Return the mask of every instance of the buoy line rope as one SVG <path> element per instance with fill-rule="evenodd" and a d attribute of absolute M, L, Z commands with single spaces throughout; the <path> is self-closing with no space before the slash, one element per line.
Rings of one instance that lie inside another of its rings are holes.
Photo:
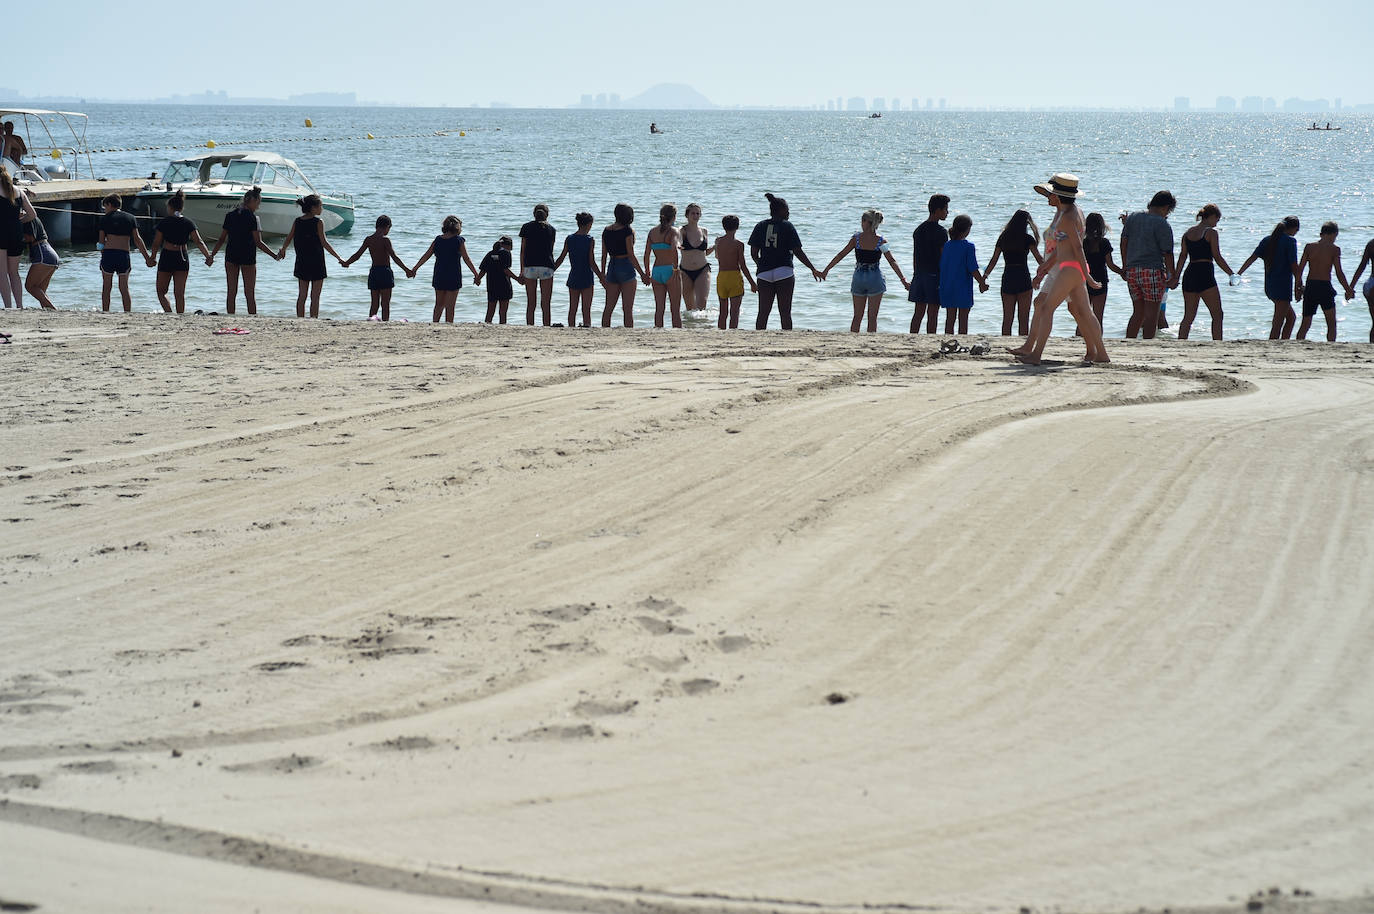
<path fill-rule="evenodd" d="M 419 134 L 374 135 L 325 137 L 321 136 L 250 140 L 229 142 L 208 141 L 202 144 L 186 145 L 163 145 L 132 147 L 104 147 L 87 150 L 90 154 L 111 153 L 121 153 L 137 151 L 150 151 L 212 149 L 231 146 L 267 146 L 289 143 L 352 141 L 357 140 L 414 139 L 422 138 L 445 137 L 453 135 L 466 136 L 468 129 L 455 128 Z M 487 129 L 498 131 L 502 128 L 471 128 L 475 130 Z"/>

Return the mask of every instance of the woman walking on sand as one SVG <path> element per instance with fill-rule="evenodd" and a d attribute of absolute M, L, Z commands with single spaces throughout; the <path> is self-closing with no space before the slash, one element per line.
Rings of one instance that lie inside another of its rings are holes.
<path fill-rule="evenodd" d="M 1296 324 L 1296 313 L 1293 307 L 1294 288 L 1299 260 L 1295 237 L 1301 226 L 1297 216 L 1288 216 L 1278 223 L 1269 236 L 1261 240 L 1253 252 L 1236 273 L 1241 276 L 1258 258 L 1264 261 L 1264 293 L 1274 306 L 1269 340 L 1290 339 Z"/>
<path fill-rule="evenodd" d="M 178 190 L 167 202 L 167 216 L 157 223 L 151 250 L 157 254 L 156 294 L 163 311 L 169 313 L 173 310 L 167 296 L 169 285 L 173 287 L 176 313 L 183 314 L 185 310 L 185 295 L 190 266 L 188 251 L 189 244 L 194 242 L 208 265 L 211 261 L 209 252 L 201 238 L 194 222 L 183 215 L 185 199 L 182 191 Z"/>
<path fill-rule="evenodd" d="M 1086 345 L 1085 361 L 1100 365 L 1110 361 L 1103 343 L 1101 328 L 1091 310 L 1088 289 L 1099 286 L 1090 276 L 1083 250 L 1084 218 L 1075 201 L 1080 194 L 1078 177 L 1067 173 L 1057 173 L 1046 182 L 1034 187 L 1057 212 L 1044 235 L 1045 257 L 1035 277 L 1034 285 L 1043 287 L 1033 302 L 1034 311 L 1028 338 L 1022 346 L 1008 350 L 1023 364 L 1039 365 L 1046 344 L 1053 329 L 1054 314 L 1059 304 L 1066 300 Z"/>
<path fill-rule="evenodd" d="M 647 285 L 649 280 L 638 260 L 634 250 L 635 236 L 631 227 L 635 216 L 633 207 L 621 202 L 614 207 L 614 222 L 603 230 L 602 237 L 601 268 L 606 296 L 601 323 L 601 327 L 609 327 L 618 300 L 622 306 L 624 326 L 631 329 L 634 325 L 633 307 L 638 279 Z"/>
<path fill-rule="evenodd" d="M 866 314 L 867 318 L 867 333 L 877 333 L 877 316 L 887 283 L 879 264 L 884 255 L 905 289 L 910 287 L 885 239 L 876 233 L 884 218 L 880 211 L 870 209 L 861 215 L 861 231 L 855 234 L 820 274 L 822 279 L 853 250 L 856 264 L 851 283 L 851 293 L 853 301 L 853 314 L 850 331 L 858 334 Z"/>
<path fill-rule="evenodd" d="M 678 249 L 679 233 L 674 224 L 677 213 L 676 207 L 666 203 L 660 210 L 660 223 L 647 233 L 644 254 L 644 262 L 649 263 L 652 256 L 653 264 L 650 272 L 651 286 L 655 299 L 655 311 L 654 326 L 659 329 L 664 326 L 665 300 L 670 300 L 672 327 L 682 328 L 681 303 L 682 293 L 678 265 L 679 256 Z"/>
<path fill-rule="evenodd" d="M 1219 265 L 1229 277 L 1233 272 L 1220 253 L 1216 226 L 1223 214 L 1215 204 L 1208 203 L 1197 213 L 1197 223 L 1183 234 L 1175 271 L 1175 286 L 1181 282 L 1184 302 L 1184 315 L 1179 324 L 1178 339 L 1187 340 L 1196 315 L 1199 299 L 1206 304 L 1212 319 L 1212 339 L 1223 340 L 1223 314 L 1219 291 L 1214 270 L 1214 263 Z M 1184 269 L 1190 258 L 1192 262 Z"/>
<path fill-rule="evenodd" d="M 998 237 L 984 276 L 990 275 L 1000 256 L 1006 258 L 1000 288 L 1003 307 L 1002 336 L 1012 336 L 1013 318 L 1016 322 L 1018 336 L 1027 336 L 1033 288 L 1033 281 L 1027 263 L 1028 257 L 1033 255 L 1038 265 L 1044 261 L 1037 248 L 1040 238 L 1038 229 L 1028 210 L 1016 210 Z"/>
<path fill-rule="evenodd" d="M 707 257 L 713 250 L 706 231 L 699 225 L 703 210 L 698 203 L 690 203 L 684 211 L 686 222 L 679 232 L 681 252 L 680 266 L 682 295 L 687 311 L 703 311 L 707 308 L 711 284 L 711 268 Z"/>
<path fill-rule="evenodd" d="M 322 202 L 318 195 L 311 194 L 298 201 L 303 214 L 295 219 L 276 256 L 278 260 L 282 259 L 288 246 L 294 245 L 296 258 L 293 274 L 298 279 L 298 295 L 296 303 L 296 317 L 304 317 L 307 292 L 310 298 L 309 316 L 317 319 L 319 315 L 319 306 L 323 283 L 327 276 L 324 252 L 328 251 L 344 267 L 344 261 L 331 246 L 326 237 L 323 221 L 320 217 Z"/>

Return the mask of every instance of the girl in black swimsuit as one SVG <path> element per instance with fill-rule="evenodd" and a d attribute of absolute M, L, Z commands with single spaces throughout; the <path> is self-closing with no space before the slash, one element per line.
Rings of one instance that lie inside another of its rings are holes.
<path fill-rule="evenodd" d="M 685 211 L 686 223 L 680 231 L 680 242 L 681 252 L 680 269 L 683 276 L 683 296 L 688 311 L 706 310 L 710 291 L 710 266 L 707 258 L 712 251 L 707 234 L 699 225 L 702 212 L 700 204 L 690 203 Z"/>
<path fill-rule="evenodd" d="M 1178 328 L 1178 339 L 1187 340 L 1200 300 L 1206 304 L 1212 319 L 1212 339 L 1223 340 L 1223 314 L 1219 291 L 1214 272 L 1214 262 L 1229 276 L 1233 272 L 1219 251 L 1218 234 L 1215 228 L 1221 217 L 1221 211 L 1216 205 L 1208 203 L 1197 214 L 1198 223 L 1183 234 L 1175 272 L 1176 284 L 1181 281 L 1185 312 Z M 1191 259 L 1186 271 L 1183 266 Z"/>
<path fill-rule="evenodd" d="M 173 287 L 176 313 L 181 314 L 185 312 L 185 294 L 190 265 L 187 253 L 189 243 L 195 244 L 208 264 L 210 260 L 209 252 L 202 240 L 194 223 L 182 214 L 185 201 L 183 192 L 179 189 L 167 202 L 168 215 L 157 224 L 151 250 L 156 253 L 158 260 L 156 285 L 157 297 L 164 312 L 171 313 L 172 307 L 167 295 L 169 285 Z"/>
<path fill-rule="evenodd" d="M 1014 317 L 1016 319 L 1018 335 L 1026 336 L 1028 332 L 1033 286 L 1033 282 L 1026 259 L 1033 255 L 1038 265 L 1044 261 L 1037 248 L 1039 232 L 1028 210 L 1016 210 L 999 236 L 985 274 L 989 277 L 1000 256 L 1005 262 L 1000 288 L 1003 307 L 1002 336 L 1010 336 Z"/>

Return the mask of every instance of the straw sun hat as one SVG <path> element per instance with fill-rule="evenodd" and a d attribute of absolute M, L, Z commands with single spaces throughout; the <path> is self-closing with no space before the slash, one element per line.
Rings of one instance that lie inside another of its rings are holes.
<path fill-rule="evenodd" d="M 1055 173 L 1047 182 L 1035 185 L 1034 189 L 1039 193 L 1045 196 L 1053 195 L 1063 199 L 1074 199 L 1082 195 L 1079 186 L 1079 180 L 1077 176 L 1069 173 Z"/>

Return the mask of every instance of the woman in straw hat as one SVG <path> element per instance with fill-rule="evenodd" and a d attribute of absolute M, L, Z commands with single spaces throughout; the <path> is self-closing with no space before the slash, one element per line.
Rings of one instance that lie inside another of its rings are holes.
<path fill-rule="evenodd" d="M 1100 284 L 1091 277 L 1083 249 L 1084 217 L 1076 202 L 1081 193 L 1077 176 L 1058 172 L 1047 182 L 1035 186 L 1035 190 L 1045 196 L 1049 204 L 1056 208 L 1056 215 L 1044 234 L 1045 258 L 1037 272 L 1034 283 L 1040 291 L 1034 301 L 1034 312 L 1028 338 L 1022 346 L 1009 350 L 1021 363 L 1038 365 L 1053 327 L 1054 314 L 1059 304 L 1066 300 L 1087 348 L 1085 360 L 1097 364 L 1110 362 L 1102 338 L 1102 330 L 1092 311 L 1088 288 L 1100 288 Z"/>

